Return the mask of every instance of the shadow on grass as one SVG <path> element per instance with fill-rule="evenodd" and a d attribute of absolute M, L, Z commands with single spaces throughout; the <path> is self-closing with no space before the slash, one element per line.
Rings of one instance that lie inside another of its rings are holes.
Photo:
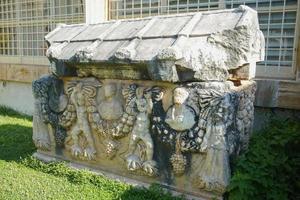
<path fill-rule="evenodd" d="M 19 158 L 24 158 L 33 154 L 35 150 L 34 143 L 33 145 L 32 138 L 32 128 L 30 127 L 23 126 L 16 124 L 3 124 L 5 125 L 0 125 L 0 159 L 8 161 L 18 161 L 21 159 Z"/>
<path fill-rule="evenodd" d="M 174 197 L 169 193 L 161 189 L 160 185 L 152 185 L 149 189 L 129 186 L 119 182 L 107 179 L 107 178 L 90 173 L 84 170 L 76 170 L 68 167 L 64 162 L 52 163 L 44 163 L 30 156 L 35 152 L 35 147 L 32 141 L 32 127 L 20 124 L 12 123 L 10 120 L 14 121 L 14 117 L 17 120 L 27 120 L 32 121 L 32 118 L 28 116 L 20 114 L 10 109 L 4 107 L 0 107 L 0 116 L 6 116 L 13 117 L 6 123 L 4 120 L 4 124 L 0 125 L 0 160 L 9 161 L 15 161 L 25 166 L 33 169 L 37 171 L 53 175 L 61 178 L 65 178 L 70 182 L 76 184 L 83 184 L 94 185 L 105 192 L 109 191 L 115 197 L 110 200 L 120 200 L 118 199 L 127 200 L 161 200 L 159 199 L 168 200 L 179 200 L 184 198 L 178 197 Z"/>
<path fill-rule="evenodd" d="M 10 108 L 4 106 L 0 106 L 0 115 L 5 116 L 13 117 L 19 119 L 26 119 L 32 121 L 32 116 L 26 115 L 27 114 L 22 114 Z"/>
<path fill-rule="evenodd" d="M 149 188 L 133 187 L 125 191 L 120 195 L 119 199 L 126 200 L 150 200 L 148 199 L 155 200 L 185 200 L 185 197 L 182 195 L 178 196 L 174 196 L 169 192 L 162 189 L 162 188 L 163 187 L 158 184 L 152 184 Z"/>

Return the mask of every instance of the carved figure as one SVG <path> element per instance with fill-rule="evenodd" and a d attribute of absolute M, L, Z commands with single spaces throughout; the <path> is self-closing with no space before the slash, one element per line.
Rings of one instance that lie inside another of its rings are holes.
<path fill-rule="evenodd" d="M 118 150 L 118 142 L 113 138 L 123 136 L 126 130 L 123 130 L 124 124 L 128 120 L 122 120 L 128 115 L 123 112 L 122 102 L 118 99 L 117 94 L 117 88 L 115 83 L 111 83 L 103 86 L 104 99 L 101 102 L 97 107 L 102 120 L 100 121 L 99 126 L 98 133 L 105 137 L 104 138 L 105 151 L 106 155 L 109 159 L 113 159 L 116 154 Z"/>
<path fill-rule="evenodd" d="M 40 99 L 36 97 L 34 104 L 33 126 L 33 141 L 36 147 L 41 150 L 45 151 L 49 151 L 51 148 L 51 144 L 49 132 L 49 128 L 47 123 L 44 123 L 43 118 L 42 112 L 41 101 Z"/>
<path fill-rule="evenodd" d="M 168 109 L 165 121 L 169 126 L 175 130 L 179 131 L 183 131 L 192 128 L 195 123 L 195 115 L 193 109 L 188 106 L 184 104 L 187 99 L 189 95 L 188 91 L 187 91 L 183 88 L 176 88 L 173 93 L 173 97 L 174 105 L 172 106 Z"/>
<path fill-rule="evenodd" d="M 175 153 L 171 156 L 170 161 L 172 165 L 174 173 L 179 176 L 183 174 L 185 170 L 186 164 L 187 162 L 185 156 L 182 155 L 181 150 L 181 138 L 183 131 L 190 129 L 194 126 L 195 122 L 195 114 L 193 109 L 185 104 L 185 103 L 189 96 L 189 93 L 185 88 L 179 87 L 173 91 L 173 102 L 174 104 L 169 108 L 167 112 L 165 121 L 170 127 L 176 131 L 178 131 L 176 134 L 176 138 Z M 167 130 L 166 128 L 165 131 Z"/>
<path fill-rule="evenodd" d="M 200 122 L 200 128 L 205 127 L 205 133 L 201 147 L 201 152 L 205 153 L 204 159 L 200 159 L 195 165 L 195 174 L 193 174 L 193 183 L 197 188 L 204 189 L 209 191 L 224 192 L 229 182 L 230 173 L 229 158 L 229 146 L 227 141 L 226 128 L 230 125 L 229 112 L 234 105 L 233 99 L 236 99 L 234 94 L 219 92 L 212 89 L 206 90 L 199 90 L 199 102 L 202 110 L 200 114 L 201 116 L 202 122 Z"/>
<path fill-rule="evenodd" d="M 59 117 L 61 113 L 66 107 L 67 101 L 65 96 L 63 92 L 63 82 L 54 75 L 47 75 L 33 82 L 33 94 L 35 99 L 34 110 L 35 114 L 33 120 L 33 140 L 37 148 L 45 151 L 50 150 L 51 147 L 50 134 L 54 134 L 55 141 L 57 146 L 63 146 L 64 140 L 66 136 L 65 129 L 59 125 Z M 52 129 L 54 133 L 50 133 Z"/>
<path fill-rule="evenodd" d="M 117 93 L 117 88 L 115 84 L 111 83 L 103 86 L 104 92 L 104 98 L 98 107 L 101 119 L 97 125 L 97 132 L 106 138 L 118 138 L 123 137 L 128 134 L 131 130 L 134 122 L 136 113 L 132 112 L 132 108 L 131 95 L 128 88 L 127 88 L 122 91 L 126 102 L 125 111 L 124 111 L 122 103 L 118 98 Z"/>
<path fill-rule="evenodd" d="M 96 107 L 95 98 L 97 91 L 97 87 L 99 87 L 100 83 L 94 79 L 88 80 L 76 81 L 70 82 L 68 86 L 69 100 L 69 105 L 67 111 L 62 119 L 62 123 L 65 127 L 69 128 L 69 136 L 68 141 L 72 140 L 70 141 L 74 144 L 71 147 L 71 152 L 73 156 L 78 157 L 84 156 L 86 158 L 90 160 L 95 159 L 96 154 L 96 150 L 94 144 L 94 140 L 92 134 L 92 129 L 91 125 L 92 119 L 97 118 L 100 120 L 99 114 L 96 111 Z M 83 136 L 86 141 L 85 147 L 79 144 L 79 136 Z"/>
<path fill-rule="evenodd" d="M 138 113 L 136 119 L 132 132 L 129 145 L 129 155 L 127 158 L 127 165 L 128 169 L 133 171 L 141 168 L 145 171 L 147 175 L 152 176 L 157 174 L 156 163 L 153 159 L 153 143 L 150 132 L 150 115 L 152 111 L 153 105 L 150 92 L 144 94 L 144 88 L 140 87 L 136 89 L 136 104 Z M 137 147 L 139 142 L 143 142 L 145 146 L 145 157 L 143 162 L 140 157 L 136 156 L 134 153 Z"/>
<path fill-rule="evenodd" d="M 116 95 L 117 89 L 115 84 L 108 84 L 103 86 L 104 92 L 104 99 L 100 104 L 98 107 L 99 112 L 102 118 L 106 120 L 116 120 L 120 118 L 122 116 L 123 112 L 123 108 L 121 103 L 117 97 Z"/>

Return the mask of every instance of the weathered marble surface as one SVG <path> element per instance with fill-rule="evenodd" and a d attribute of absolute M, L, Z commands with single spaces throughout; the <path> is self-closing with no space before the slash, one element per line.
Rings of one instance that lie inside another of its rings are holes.
<path fill-rule="evenodd" d="M 33 91 L 35 99 L 35 109 L 33 138 L 39 153 L 74 162 L 96 169 L 127 177 L 147 183 L 159 182 L 181 192 L 200 196 L 206 191 L 219 195 L 223 194 L 230 179 L 230 160 L 246 148 L 251 131 L 253 118 L 253 104 L 256 85 L 254 81 L 249 80 L 256 62 L 263 58 L 263 38 L 258 28 L 257 13 L 244 5 L 237 9 L 171 16 L 164 16 L 142 19 L 107 22 L 96 25 L 83 25 L 61 26 L 45 37 L 50 45 L 47 54 L 51 62 L 51 74 L 33 82 Z M 238 81 L 229 81 L 231 77 Z"/>
<path fill-rule="evenodd" d="M 55 61 L 60 60 L 80 69 L 78 73 L 84 75 L 97 75 L 101 78 L 132 79 L 148 79 L 174 82 L 183 81 L 224 81 L 234 75 L 239 77 L 239 73 L 234 74 L 235 70 L 245 67 L 244 65 L 250 66 L 245 71 L 243 78 L 253 78 L 255 74 L 255 63 L 264 59 L 264 37 L 260 30 L 256 12 L 245 5 L 235 9 L 166 16 L 160 16 L 142 19 L 110 21 L 94 25 L 61 25 L 45 37 L 51 46 L 47 52 L 49 59 Z M 115 70 L 108 65 L 119 63 L 118 68 L 126 73 Z M 91 63 L 107 63 L 104 65 L 91 66 Z M 99 73 L 95 68 L 101 68 Z M 104 68 L 107 73 L 102 73 Z"/>
<path fill-rule="evenodd" d="M 62 99 L 64 108 L 60 110 L 48 112 L 37 111 L 34 120 L 34 140 L 40 151 L 69 160 L 77 161 L 122 175 L 131 174 L 139 180 L 148 182 L 157 180 L 167 184 L 183 187 L 187 191 L 198 191 L 198 188 L 222 193 L 228 183 L 230 175 L 229 156 L 238 154 L 240 150 L 246 146 L 251 129 L 253 117 L 253 105 L 255 86 L 254 81 L 245 81 L 241 86 L 236 87 L 230 82 L 195 82 L 179 84 L 171 84 L 148 81 L 139 81 L 135 82 L 109 79 L 101 80 L 89 77 L 90 78 L 73 78 L 63 79 L 65 93 L 58 94 L 55 98 Z M 36 96 L 36 108 L 44 107 L 41 103 L 45 97 Z M 49 132 L 48 125 L 53 126 L 50 121 L 44 120 L 52 117 L 55 118 L 57 124 Z M 51 142 L 51 138 L 55 138 L 56 143 Z M 65 104 L 65 94 L 67 98 L 67 104 Z M 66 134 L 60 134 L 59 130 Z M 35 81 L 34 85 L 40 83 Z M 48 97 L 48 102 L 52 101 Z M 54 78 L 51 74 L 50 78 Z"/>

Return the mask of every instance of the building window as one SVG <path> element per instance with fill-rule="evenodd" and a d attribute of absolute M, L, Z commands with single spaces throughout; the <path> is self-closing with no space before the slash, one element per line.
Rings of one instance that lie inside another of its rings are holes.
<path fill-rule="evenodd" d="M 236 8 L 241 4 L 246 5 L 255 9 L 258 11 L 260 27 L 264 34 L 266 41 L 266 54 L 265 61 L 258 64 L 257 72 L 257 76 L 261 77 L 294 78 L 295 76 L 293 68 L 295 67 L 296 59 L 297 34 L 296 23 L 297 25 L 298 4 L 298 0 L 229 0 L 109 0 L 109 19 L 139 18 L 144 17 L 165 14 L 169 14 L 191 12 L 231 8 Z"/>
<path fill-rule="evenodd" d="M 1 0 L 0 5 L 0 56 L 45 56 L 46 45 L 44 41 L 44 36 L 49 32 L 55 28 L 58 23 L 64 23 L 68 24 L 79 23 L 84 23 L 84 0 Z"/>

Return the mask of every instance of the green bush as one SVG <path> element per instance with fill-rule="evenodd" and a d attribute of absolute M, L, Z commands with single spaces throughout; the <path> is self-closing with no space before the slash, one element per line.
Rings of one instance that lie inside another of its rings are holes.
<path fill-rule="evenodd" d="M 234 173 L 228 189 L 230 200 L 257 199 L 276 199 L 280 200 L 289 199 L 300 199 L 300 123 L 294 121 L 273 119 L 268 127 L 258 133 L 254 134 L 250 141 L 249 148 L 247 152 L 239 157 L 235 164 Z"/>

